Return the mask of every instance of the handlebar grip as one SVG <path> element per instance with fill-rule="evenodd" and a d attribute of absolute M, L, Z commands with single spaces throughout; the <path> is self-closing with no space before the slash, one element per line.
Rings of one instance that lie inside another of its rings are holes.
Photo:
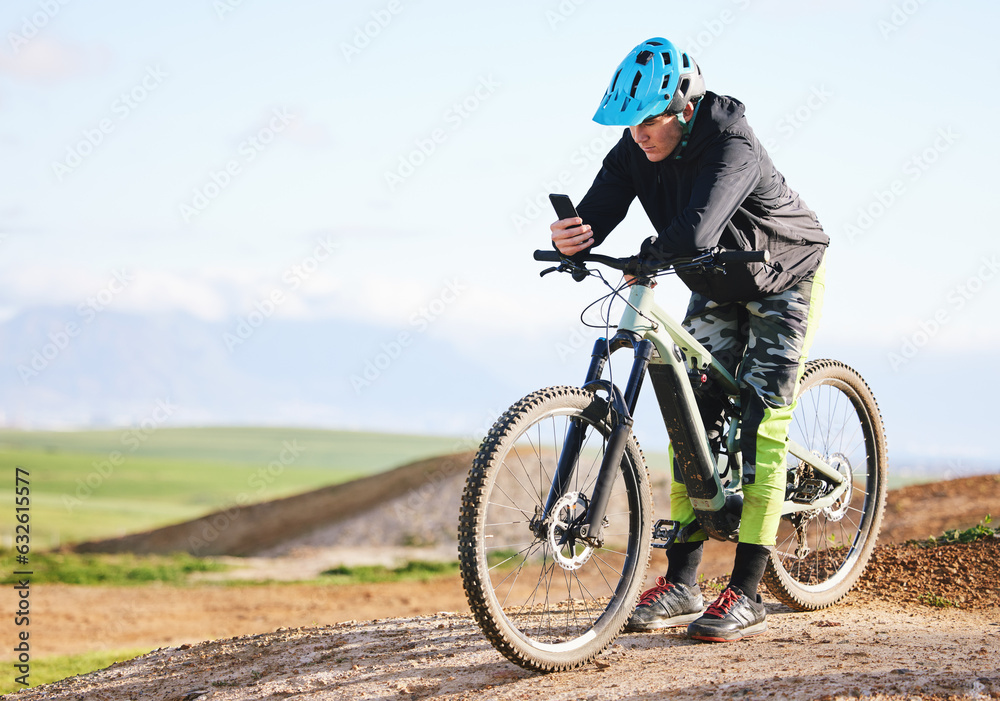
<path fill-rule="evenodd" d="M 544 262 L 561 262 L 562 258 L 558 252 L 554 250 L 535 250 L 533 256 L 534 260 Z"/>
<path fill-rule="evenodd" d="M 770 257 L 769 251 L 756 251 L 728 250 L 719 252 L 716 257 L 716 262 L 721 263 L 755 263 L 753 262 L 765 263 L 769 261 Z"/>

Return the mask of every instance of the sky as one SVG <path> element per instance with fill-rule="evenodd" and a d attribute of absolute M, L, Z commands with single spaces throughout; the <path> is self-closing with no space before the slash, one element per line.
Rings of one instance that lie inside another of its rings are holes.
<path fill-rule="evenodd" d="M 533 348 L 545 347 L 545 367 L 566 368 L 552 383 L 576 380 L 586 371 L 586 353 L 565 354 L 584 345 L 578 313 L 602 291 L 552 276 L 540 280 L 530 251 L 548 246 L 549 191 L 581 198 L 620 132 L 590 121 L 618 62 L 638 43 L 655 35 L 670 38 L 699 61 L 709 89 L 744 101 L 749 122 L 790 184 L 817 213 L 832 240 L 828 256 L 828 290 L 817 354 L 864 360 L 863 375 L 915 390 L 899 406 L 942 396 L 985 411 L 976 380 L 950 382 L 993 356 L 1000 346 L 997 323 L 999 252 L 991 209 L 1000 142 L 982 132 L 1000 102 L 995 86 L 1000 60 L 993 34 L 1000 8 L 984 1 L 905 0 L 652 2 L 384 0 L 348 3 L 246 0 L 183 0 L 163 5 L 118 1 L 11 0 L 0 10 L 0 147 L 6 167 L 0 170 L 0 321 L 33 306 L 66 305 L 144 314 L 178 310 L 206 320 L 238 320 L 272 303 L 275 318 L 344 320 L 379 325 L 390 340 L 400 333 L 423 334 L 507 364 L 512 380 L 535 381 Z M 652 230 L 637 206 L 600 252 L 628 256 Z M 659 302 L 680 314 L 687 292 L 678 283 L 660 286 Z M 344 374 L 358 373 L 371 358 L 360 355 Z M 986 438 L 961 453 L 986 455 Z M 936 424 L 930 419 L 910 432 L 917 436 Z M 938 441 L 932 453 L 954 449 Z"/>

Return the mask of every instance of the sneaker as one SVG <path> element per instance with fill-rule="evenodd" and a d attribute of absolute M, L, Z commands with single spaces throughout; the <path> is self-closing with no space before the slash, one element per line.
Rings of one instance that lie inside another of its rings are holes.
<path fill-rule="evenodd" d="M 698 640 L 716 642 L 735 641 L 745 637 L 761 633 L 767 629 L 766 619 L 766 610 L 758 593 L 753 600 L 728 586 L 714 603 L 710 605 L 703 615 L 688 626 L 688 637 Z"/>
<path fill-rule="evenodd" d="M 668 583 L 663 576 L 657 578 L 655 586 L 643 593 L 633 614 L 626 625 L 626 630 L 639 632 L 686 625 L 699 617 L 704 609 L 703 597 L 698 587 L 690 588 L 682 584 Z"/>

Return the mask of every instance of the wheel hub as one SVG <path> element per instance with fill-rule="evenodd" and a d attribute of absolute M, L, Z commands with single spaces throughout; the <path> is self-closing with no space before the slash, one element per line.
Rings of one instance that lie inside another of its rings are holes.
<path fill-rule="evenodd" d="M 588 503 L 585 496 L 578 492 L 568 492 L 558 499 L 554 505 L 548 527 L 547 540 L 557 564 L 565 570 L 577 570 L 591 558 L 594 548 L 578 538 L 579 527 L 588 510 Z"/>

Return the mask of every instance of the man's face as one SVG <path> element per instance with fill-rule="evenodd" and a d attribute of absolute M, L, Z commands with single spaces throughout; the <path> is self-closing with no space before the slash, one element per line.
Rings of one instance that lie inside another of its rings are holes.
<path fill-rule="evenodd" d="M 636 144 L 643 150 L 648 160 L 652 162 L 658 162 L 670 155 L 681 141 L 683 134 L 682 127 L 678 120 L 676 115 L 660 115 L 648 118 L 638 125 L 629 127 L 631 135 Z"/>

